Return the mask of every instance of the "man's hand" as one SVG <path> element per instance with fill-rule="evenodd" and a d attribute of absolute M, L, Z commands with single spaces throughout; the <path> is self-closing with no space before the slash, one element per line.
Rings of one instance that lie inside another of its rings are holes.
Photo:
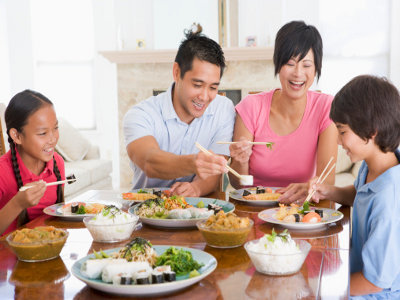
<path fill-rule="evenodd" d="M 202 195 L 200 195 L 200 191 L 197 187 L 193 182 L 177 182 L 173 184 L 170 189 L 171 194 L 173 194 L 181 196 L 198 197 Z"/>
<path fill-rule="evenodd" d="M 223 156 L 214 154 L 211 155 L 200 152 L 195 157 L 196 174 L 202 179 L 206 179 L 210 176 L 218 175 L 224 173 L 228 171 L 226 167 L 227 161 Z"/>

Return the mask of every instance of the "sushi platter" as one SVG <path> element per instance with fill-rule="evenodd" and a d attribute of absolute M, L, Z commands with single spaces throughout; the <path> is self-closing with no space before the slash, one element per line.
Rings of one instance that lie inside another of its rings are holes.
<path fill-rule="evenodd" d="M 194 215 L 189 218 L 182 218 L 182 216 L 177 215 L 176 218 L 153 218 L 140 216 L 140 221 L 144 224 L 160 227 L 173 228 L 183 228 L 196 227 L 196 224 L 198 221 L 207 219 L 209 215 L 205 215 L 203 218 L 200 214 L 199 216 Z M 232 212 L 235 210 L 235 206 L 231 203 L 226 201 L 208 198 L 194 197 L 185 197 L 187 203 L 190 205 L 196 207 L 201 201 L 204 207 L 216 206 L 221 208 L 225 213 Z M 129 212 L 133 214 L 138 214 L 139 204 L 129 208 Z"/>
<path fill-rule="evenodd" d="M 81 270 L 86 261 L 96 258 L 94 254 L 89 255 L 75 262 L 72 268 L 72 274 L 92 288 L 105 292 L 115 294 L 141 297 L 148 296 L 156 296 L 165 295 L 185 288 L 196 283 L 213 272 L 217 266 L 217 261 L 213 256 L 203 251 L 195 249 L 175 246 L 177 248 L 188 251 L 192 254 L 193 259 L 203 265 L 198 271 L 198 275 L 194 277 L 189 277 L 189 275 L 176 276 L 176 281 L 157 283 L 151 283 L 147 282 L 144 284 L 126 284 L 128 285 L 108 283 L 103 281 L 99 278 L 95 279 L 89 277 Z M 172 246 L 158 245 L 152 246 L 159 256 Z M 107 254 L 118 252 L 121 248 L 116 248 L 103 251 Z"/>
<path fill-rule="evenodd" d="M 106 205 L 113 205 L 121 209 L 121 204 L 116 202 L 104 201 L 99 200 L 99 201 L 75 202 L 64 203 L 60 203 L 54 204 L 44 208 L 43 212 L 48 215 L 67 219 L 71 221 L 82 221 L 84 217 L 90 216 L 94 216 L 97 210 L 101 211 L 102 208 Z M 74 206 L 83 207 L 81 206 L 93 207 L 93 212 L 90 213 L 82 211 L 83 212 L 78 213 L 78 211 L 74 212 Z"/>
<path fill-rule="evenodd" d="M 265 190 L 269 191 L 271 196 L 273 196 L 273 195 L 277 189 L 280 189 L 277 187 L 251 187 L 249 188 L 244 188 L 236 190 L 231 191 L 229 194 L 230 198 L 240 202 L 243 202 L 243 204 L 257 206 L 270 206 L 275 205 L 280 202 L 279 201 L 276 197 L 269 197 L 272 199 L 264 200 L 254 200 L 243 198 L 247 195 L 250 194 L 255 195 L 261 192 L 265 192 Z"/>
<path fill-rule="evenodd" d="M 325 208 L 319 208 L 317 209 L 313 207 L 314 208 L 310 208 L 311 213 L 319 210 L 323 212 L 323 216 L 320 222 L 312 223 L 294 221 L 292 222 L 284 221 L 277 218 L 277 214 L 280 208 L 273 208 L 264 210 L 258 213 L 258 217 L 262 220 L 269 223 L 280 225 L 283 227 L 294 230 L 308 230 L 319 229 L 323 228 L 327 225 L 340 220 L 343 218 L 343 213 L 339 211 L 333 209 Z"/>

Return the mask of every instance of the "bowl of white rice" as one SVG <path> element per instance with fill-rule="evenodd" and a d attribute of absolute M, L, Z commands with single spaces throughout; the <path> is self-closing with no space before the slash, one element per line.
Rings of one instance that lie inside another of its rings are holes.
<path fill-rule="evenodd" d="M 277 235 L 274 231 L 271 235 L 266 235 L 259 239 L 247 242 L 244 246 L 253 264 L 258 272 L 270 275 L 288 275 L 296 273 L 300 270 L 312 246 L 307 242 L 303 240 L 293 240 L 287 231 Z"/>
<path fill-rule="evenodd" d="M 136 228 L 140 226 L 138 223 L 139 217 L 125 212 L 114 206 L 106 206 L 102 211 L 94 216 L 86 217 L 82 220 L 92 236 L 95 242 L 100 242 L 109 243 L 118 242 L 129 239 L 132 233 Z"/>

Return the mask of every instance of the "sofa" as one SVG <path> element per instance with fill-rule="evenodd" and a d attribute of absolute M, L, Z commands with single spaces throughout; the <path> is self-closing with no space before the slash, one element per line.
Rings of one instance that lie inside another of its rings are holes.
<path fill-rule="evenodd" d="M 59 122 L 59 140 L 56 147 L 56 151 L 64 158 L 65 164 L 65 172 L 66 176 L 74 174 L 77 180 L 70 184 L 65 184 L 64 193 L 66 202 L 67 201 L 88 190 L 95 189 L 112 189 L 112 179 L 110 174 L 112 171 L 112 161 L 107 159 L 101 159 L 100 156 L 99 147 L 91 144 L 82 134 L 67 121 L 62 118 L 58 118 Z"/>

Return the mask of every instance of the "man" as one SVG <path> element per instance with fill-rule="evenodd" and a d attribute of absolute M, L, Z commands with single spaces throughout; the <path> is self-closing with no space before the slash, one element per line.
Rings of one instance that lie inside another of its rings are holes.
<path fill-rule="evenodd" d="M 217 188 L 221 172 L 226 172 L 226 159 L 222 156 L 201 154 L 195 146 L 196 141 L 216 154 L 229 155 L 229 148 L 225 145 L 217 145 L 216 141 L 231 141 L 233 132 L 235 113 L 232 102 L 228 98 L 217 95 L 219 85 L 225 66 L 225 61 L 222 49 L 216 42 L 201 34 L 189 32 L 179 47 L 173 67 L 173 74 L 174 82 L 167 91 L 156 96 L 151 97 L 132 107 L 126 114 L 123 122 L 126 147 L 134 173 L 133 188 L 156 187 L 170 187 L 173 193 L 185 196 L 200 196 L 208 194 Z"/>

